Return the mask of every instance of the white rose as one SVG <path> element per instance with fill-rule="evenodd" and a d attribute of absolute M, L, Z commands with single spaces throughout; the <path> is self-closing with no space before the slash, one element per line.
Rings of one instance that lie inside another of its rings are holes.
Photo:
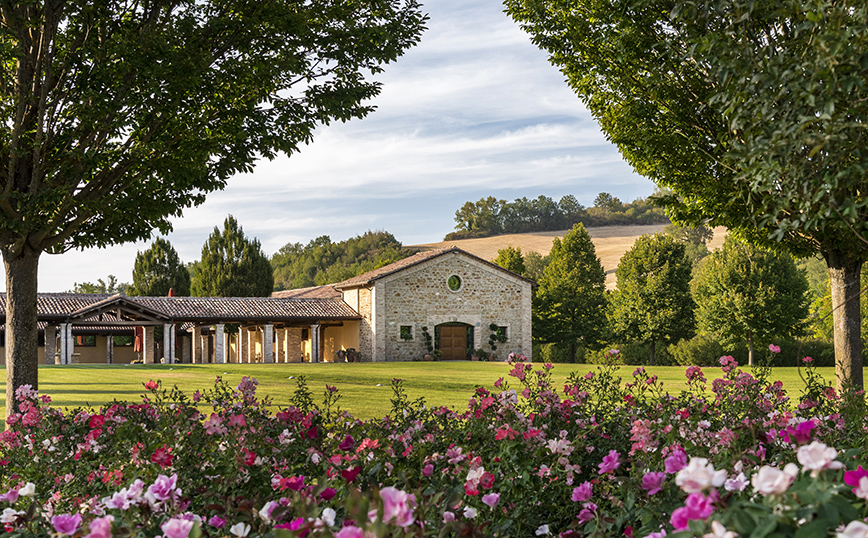
<path fill-rule="evenodd" d="M 836 538 L 868 538 L 868 526 L 864 522 L 857 520 L 853 520 L 840 532 L 836 533 Z"/>
<path fill-rule="evenodd" d="M 777 494 L 785 492 L 793 482 L 798 472 L 798 467 L 792 463 L 788 463 L 783 470 L 768 466 L 763 466 L 756 474 L 752 476 L 751 481 L 755 491 L 764 495 Z"/>
<path fill-rule="evenodd" d="M 35 493 L 35 484 L 31 482 L 27 482 L 22 488 L 20 488 L 18 492 L 20 496 L 27 497 L 32 497 Z"/>
<path fill-rule="evenodd" d="M 475 508 L 467 506 L 464 510 L 464 517 L 471 519 L 475 518 L 478 514 L 478 512 Z"/>
<path fill-rule="evenodd" d="M 728 531 L 720 522 L 716 520 L 712 522 L 711 528 L 712 532 L 706 534 L 701 538 L 736 538 L 739 534 L 733 531 Z"/>
<path fill-rule="evenodd" d="M 797 452 L 797 458 L 805 470 L 811 470 L 812 477 L 816 477 L 821 469 L 839 469 L 845 467 L 842 463 L 835 460 L 837 454 L 837 450 L 819 442 L 815 441 L 808 445 L 804 445 L 799 448 Z"/>
<path fill-rule="evenodd" d="M 246 537 L 249 533 L 251 529 L 251 525 L 240 522 L 229 528 L 229 532 L 235 536 L 240 537 Z"/>
<path fill-rule="evenodd" d="M 323 509 L 321 518 L 323 522 L 324 522 L 329 526 L 334 526 L 335 522 L 336 513 L 334 509 L 328 507 Z"/>
<path fill-rule="evenodd" d="M 708 460 L 704 458 L 691 458 L 687 466 L 679 471 L 676 475 L 675 483 L 688 494 L 701 492 L 713 486 L 718 487 L 724 484 L 727 475 L 725 470 L 715 471 L 713 465 L 708 463 Z"/>

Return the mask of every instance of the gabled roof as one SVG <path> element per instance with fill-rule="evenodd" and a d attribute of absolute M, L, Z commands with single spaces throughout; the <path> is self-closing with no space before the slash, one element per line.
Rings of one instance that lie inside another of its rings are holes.
<path fill-rule="evenodd" d="M 338 290 L 349 288 L 366 286 L 380 279 L 416 265 L 452 253 L 463 255 L 513 277 L 526 281 L 533 285 L 537 285 L 533 281 L 510 271 L 461 249 L 455 246 L 420 252 L 404 259 L 333 285 Z"/>

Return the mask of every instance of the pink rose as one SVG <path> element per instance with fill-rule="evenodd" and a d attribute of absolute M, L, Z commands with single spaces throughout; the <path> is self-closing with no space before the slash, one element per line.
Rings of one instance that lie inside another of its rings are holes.
<path fill-rule="evenodd" d="M 397 526 L 405 528 L 414 523 L 415 519 L 413 513 L 416 503 L 415 496 L 392 487 L 387 487 L 380 490 L 380 495 L 384 502 L 384 511 L 383 520 L 387 523 L 393 522 Z"/>

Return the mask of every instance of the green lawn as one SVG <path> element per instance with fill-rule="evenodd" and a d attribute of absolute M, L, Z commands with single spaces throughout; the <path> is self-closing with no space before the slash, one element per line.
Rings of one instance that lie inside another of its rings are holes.
<path fill-rule="evenodd" d="M 358 418 L 365 419 L 383 416 L 390 410 L 392 393 L 390 386 L 392 377 L 403 379 L 406 392 L 412 400 L 423 396 L 429 405 L 442 405 L 464 409 L 476 386 L 491 388 L 499 376 L 509 379 L 513 388 L 519 387 L 517 381 L 507 377 L 510 367 L 502 363 L 456 362 L 399 362 L 393 363 L 181 365 L 99 365 L 39 366 L 40 392 L 52 397 L 52 405 L 60 407 L 99 406 L 114 399 L 139 402 L 145 391 L 142 384 L 151 379 L 161 380 L 164 386 L 178 385 L 185 393 L 210 388 L 218 374 L 234 386 L 245 376 L 251 376 L 259 380 L 259 395 L 270 395 L 277 405 L 286 405 L 296 387 L 295 380 L 288 377 L 305 375 L 318 404 L 327 384 L 336 386 L 342 396 L 340 406 Z M 684 367 L 655 367 L 647 369 L 662 381 L 667 391 L 677 393 L 684 387 Z M 782 381 L 788 392 L 795 398 L 799 395 L 803 385 L 796 368 L 779 368 L 774 370 L 773 377 Z M 555 385 L 560 391 L 570 372 L 576 371 L 582 374 L 597 368 L 591 365 L 558 364 L 553 370 Z M 709 381 L 722 375 L 720 369 L 704 368 L 705 374 Z M 818 369 L 828 381 L 834 380 L 834 368 Z M 624 366 L 620 373 L 625 379 L 629 378 L 635 366 Z M 0 417 L 4 417 L 5 389 L 0 395 Z"/>

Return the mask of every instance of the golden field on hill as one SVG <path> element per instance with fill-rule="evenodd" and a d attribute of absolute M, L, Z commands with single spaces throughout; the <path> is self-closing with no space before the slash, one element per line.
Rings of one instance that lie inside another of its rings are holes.
<path fill-rule="evenodd" d="M 438 248 L 455 246 L 486 260 L 493 260 L 497 255 L 497 251 L 508 246 L 521 249 L 523 253 L 535 251 L 544 256 L 549 254 L 554 237 L 563 237 L 568 230 L 501 235 L 497 236 L 414 245 L 419 248 Z M 636 239 L 642 235 L 663 231 L 665 224 L 656 225 L 591 227 L 587 229 L 596 249 L 596 253 L 607 273 L 607 289 L 615 288 L 615 271 L 619 261 L 625 252 L 631 248 Z M 709 251 L 722 247 L 726 229 L 722 227 L 714 228 L 714 236 L 708 245 Z"/>

